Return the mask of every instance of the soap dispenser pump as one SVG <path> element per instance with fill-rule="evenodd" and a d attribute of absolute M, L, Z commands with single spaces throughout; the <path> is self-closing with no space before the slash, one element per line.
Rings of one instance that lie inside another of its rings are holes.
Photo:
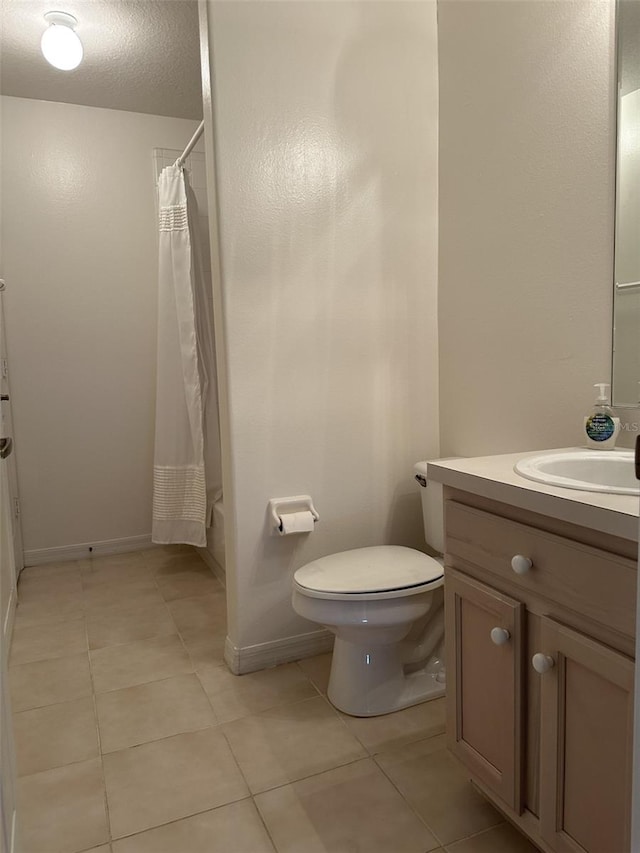
<path fill-rule="evenodd" d="M 596 383 L 594 386 L 599 392 L 595 402 L 592 414 L 584 418 L 584 427 L 587 446 L 595 449 L 604 450 L 614 449 L 620 428 L 620 420 L 616 417 L 609 403 L 609 395 L 608 390 L 611 386 L 607 383 Z"/>

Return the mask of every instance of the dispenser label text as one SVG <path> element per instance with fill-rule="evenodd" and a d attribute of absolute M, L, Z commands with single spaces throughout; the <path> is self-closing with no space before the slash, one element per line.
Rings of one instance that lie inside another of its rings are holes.
<path fill-rule="evenodd" d="M 612 437 L 615 431 L 615 425 L 613 419 L 607 414 L 598 413 L 588 418 L 585 427 L 587 435 L 591 440 L 598 442 L 605 441 Z"/>

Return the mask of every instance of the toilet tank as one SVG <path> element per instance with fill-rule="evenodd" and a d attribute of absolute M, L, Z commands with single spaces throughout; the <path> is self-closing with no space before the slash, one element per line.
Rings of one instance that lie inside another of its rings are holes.
<path fill-rule="evenodd" d="M 427 461 L 415 463 L 414 468 L 415 477 L 420 486 L 420 492 L 422 507 L 423 523 L 426 543 L 433 549 L 441 555 L 444 550 L 443 490 L 442 484 L 434 481 L 427 479 Z"/>

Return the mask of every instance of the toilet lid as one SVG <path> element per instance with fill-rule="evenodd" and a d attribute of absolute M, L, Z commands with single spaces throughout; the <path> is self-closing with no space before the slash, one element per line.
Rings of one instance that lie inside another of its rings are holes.
<path fill-rule="evenodd" d="M 443 575 L 442 566 L 433 558 L 413 549 L 400 546 L 375 546 L 342 552 L 324 557 L 307 564 L 296 571 L 294 577 L 299 586 L 318 592 L 335 593 L 366 593 L 390 591 L 421 585 L 441 579 Z"/>

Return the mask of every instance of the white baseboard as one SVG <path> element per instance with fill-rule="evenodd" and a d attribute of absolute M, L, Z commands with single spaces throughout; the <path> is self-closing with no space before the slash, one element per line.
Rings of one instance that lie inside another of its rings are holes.
<path fill-rule="evenodd" d="M 28 550 L 24 551 L 24 560 L 25 566 L 35 566 L 53 562 L 61 562 L 128 552 L 143 550 L 155 547 L 151 540 L 151 534 L 147 535 L 130 537 L 42 549 Z"/>
<path fill-rule="evenodd" d="M 233 673 L 238 675 L 269 668 L 277 665 L 294 661 L 331 651 L 333 647 L 334 635 L 325 628 L 317 631 L 260 644 L 239 648 L 233 645 L 227 636 L 225 643 L 224 659 L 229 668 Z"/>
<path fill-rule="evenodd" d="M 207 547 L 203 548 L 196 548 L 197 552 L 208 566 L 219 581 L 226 589 L 226 573 L 213 556 Z"/>

